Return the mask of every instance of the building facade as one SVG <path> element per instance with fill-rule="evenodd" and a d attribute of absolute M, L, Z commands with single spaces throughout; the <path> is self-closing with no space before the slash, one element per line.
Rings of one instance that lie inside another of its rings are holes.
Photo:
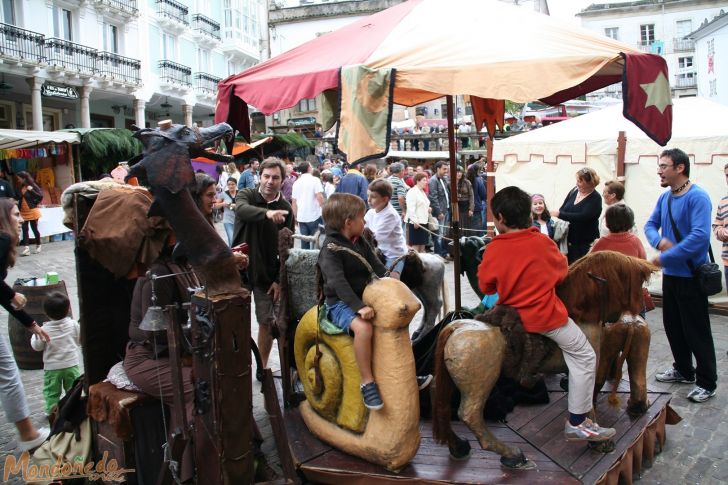
<path fill-rule="evenodd" d="M 218 83 L 221 79 L 257 63 L 261 56 L 262 37 L 266 30 L 267 5 L 265 0 L 0 0 L 0 76 L 0 128 L 53 130 L 68 127 L 109 127 L 150 126 L 163 119 L 171 119 L 177 123 L 208 125 L 212 123 Z"/>
<path fill-rule="evenodd" d="M 728 9 L 728 1 L 714 0 L 640 0 L 631 2 L 617 3 L 593 4 L 578 14 L 584 27 L 647 52 L 662 55 L 666 60 L 670 76 L 670 83 L 674 97 L 697 96 L 699 79 L 696 63 L 696 51 L 694 39 L 687 37 L 707 19 L 711 19 L 720 13 L 721 9 Z M 607 96 L 621 98 L 621 84 L 616 84 L 587 96 L 592 99 Z"/>
<path fill-rule="evenodd" d="M 689 37 L 695 41 L 695 52 L 697 75 L 697 85 L 698 95 L 728 106 L 728 60 L 728 21 L 728 8 L 719 15 L 713 19 L 705 22 L 693 33 Z"/>

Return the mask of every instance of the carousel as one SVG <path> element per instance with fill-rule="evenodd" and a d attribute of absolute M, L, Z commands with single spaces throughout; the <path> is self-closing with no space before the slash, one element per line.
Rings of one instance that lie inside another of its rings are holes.
<path fill-rule="evenodd" d="M 110 453 L 126 467 L 138 469 L 133 479 L 146 484 L 179 482 L 186 452 L 192 453 L 196 465 L 192 480 L 198 483 L 253 483 L 255 463 L 249 292 L 241 288 L 234 255 L 195 206 L 190 190 L 196 178 L 189 160 L 199 156 L 227 159 L 203 149 L 238 132 L 250 141 L 249 103 L 267 114 L 321 94 L 333 103 L 339 148 L 353 164 L 387 155 L 392 104 L 411 105 L 446 96 L 451 172 L 455 171 L 454 95 L 469 95 L 478 127 L 484 121 L 491 131 L 503 121 L 503 100 L 524 101 L 539 99 L 553 105 L 622 80 L 626 116 L 662 145 L 670 139 L 671 112 L 665 60 L 620 43 L 495 1 L 462 0 L 445 12 L 437 0 L 410 0 L 317 39 L 220 82 L 215 126 L 202 129 L 171 124 L 135 131 L 145 148 L 142 159 L 129 171 L 145 189 L 122 188 L 147 218 L 143 242 L 121 268 L 119 255 L 100 250 L 103 209 L 110 190 L 89 187 L 89 194 L 76 194 L 67 207 L 77 233 L 77 266 L 89 409 L 95 431 L 94 454 Z M 565 442 L 561 433 L 567 414 L 567 394 L 553 373 L 565 371 L 562 355 L 542 338 L 519 331 L 513 315 L 499 309 L 478 315 L 460 305 L 460 268 L 471 277 L 488 238 L 459 238 L 458 204 L 453 204 L 455 309 L 444 318 L 437 316 L 443 304 L 441 268 L 416 255 L 408 256 L 412 279 L 372 278 L 362 300 L 375 309 L 372 368 L 386 406 L 372 413 L 362 403 L 351 337 L 332 327 L 320 314 L 316 294 L 315 251 L 293 249 L 293 234 L 280 232 L 282 300 L 276 328 L 282 371 L 258 370 L 286 483 L 392 483 L 403 480 L 419 483 L 604 483 L 631 482 L 665 445 L 665 426 L 680 420 L 669 406 L 670 394 L 649 391 L 645 385 L 649 330 L 640 317 L 642 289 L 655 267 L 611 252 L 588 256 L 573 265 L 558 291 L 570 314 L 587 335 L 600 360 L 593 404 L 598 422 L 617 431 L 615 438 L 598 446 Z M 164 276 L 149 274 L 153 294 L 138 328 L 167 334 L 171 391 L 167 406 L 143 392 L 118 389 L 104 381 L 125 351 L 135 281 L 152 264 L 150 246 L 168 240 L 171 232 L 190 269 L 170 272 L 175 276 L 196 274 L 185 303 L 157 306 L 153 283 Z M 486 406 L 505 377 L 523 388 L 542 386 L 541 399 L 493 419 Z M 474 36 L 486 21 L 491 38 L 506 38 L 512 24 L 522 26 L 523 37 L 496 49 Z M 435 383 L 429 391 L 418 392 L 416 375 L 435 372 Z M 620 380 L 623 363 L 628 363 L 629 381 Z M 183 381 L 192 375 L 192 401 Z M 493 193 L 493 165 L 489 165 L 489 195 Z M 411 322 L 424 303 L 425 319 Z M 412 325 L 418 329 L 416 340 L 410 339 Z"/>

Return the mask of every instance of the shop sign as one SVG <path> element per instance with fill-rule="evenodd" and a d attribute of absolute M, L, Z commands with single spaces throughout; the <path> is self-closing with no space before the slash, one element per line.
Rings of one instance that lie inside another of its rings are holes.
<path fill-rule="evenodd" d="M 290 118 L 288 121 L 288 125 L 299 126 L 311 125 L 316 123 L 316 118 L 314 117 L 302 117 L 300 118 Z"/>
<path fill-rule="evenodd" d="M 56 97 L 66 99 L 78 99 L 78 93 L 74 87 L 69 86 L 65 86 L 55 85 L 46 83 L 41 86 L 41 95 L 47 97 Z"/>

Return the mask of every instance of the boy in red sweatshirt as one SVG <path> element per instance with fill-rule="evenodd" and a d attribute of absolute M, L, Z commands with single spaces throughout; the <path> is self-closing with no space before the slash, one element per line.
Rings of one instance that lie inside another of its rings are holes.
<path fill-rule="evenodd" d="M 512 306 L 518 311 L 526 331 L 541 334 L 554 341 L 562 349 L 569 372 L 569 385 L 568 402 L 569 418 L 565 425 L 566 440 L 606 441 L 616 434 L 613 428 L 603 428 L 586 416 L 591 412 L 596 368 L 596 355 L 583 332 L 569 317 L 564 304 L 556 295 L 556 286 L 566 277 L 568 269 L 567 259 L 560 253 L 555 243 L 548 237 L 532 226 L 530 196 L 518 187 L 508 187 L 495 194 L 491 202 L 491 209 L 498 234 L 487 246 L 478 270 L 478 280 L 481 291 L 485 294 L 499 293 L 499 304 Z"/>

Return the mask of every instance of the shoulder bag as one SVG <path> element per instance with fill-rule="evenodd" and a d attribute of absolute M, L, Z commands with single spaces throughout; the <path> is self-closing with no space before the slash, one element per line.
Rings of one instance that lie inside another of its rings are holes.
<path fill-rule="evenodd" d="M 711 247 L 709 244 L 708 253 L 711 262 L 707 262 L 695 268 L 692 261 L 688 260 L 687 263 L 697 283 L 699 288 L 704 295 L 709 296 L 714 295 L 722 291 L 722 276 L 719 266 L 715 262 Z M 668 213 L 672 227 L 678 242 L 682 241 L 682 236 L 673 218 L 671 208 L 672 196 L 668 197 Z"/>

